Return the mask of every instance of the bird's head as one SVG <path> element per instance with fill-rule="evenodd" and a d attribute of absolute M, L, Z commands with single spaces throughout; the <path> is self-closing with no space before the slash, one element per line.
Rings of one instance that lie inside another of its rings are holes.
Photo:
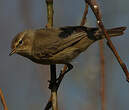
<path fill-rule="evenodd" d="M 16 53 L 22 55 L 22 56 L 29 55 L 31 52 L 33 41 L 34 32 L 31 30 L 26 30 L 28 31 L 21 32 L 15 36 L 13 40 L 12 39 L 11 48 L 11 53 L 9 54 L 10 56 Z"/>

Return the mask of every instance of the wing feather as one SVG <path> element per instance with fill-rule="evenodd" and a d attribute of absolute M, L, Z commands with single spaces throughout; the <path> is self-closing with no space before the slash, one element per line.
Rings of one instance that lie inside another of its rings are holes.
<path fill-rule="evenodd" d="M 64 38 L 59 37 L 59 34 L 63 31 L 59 30 L 52 30 L 49 32 L 44 30 L 44 32 L 40 32 L 40 37 L 38 34 L 38 36 L 36 36 L 40 38 L 36 38 L 38 40 L 34 40 L 36 41 L 33 43 L 37 43 L 39 44 L 36 48 L 35 46 L 34 53 L 35 55 L 33 56 L 37 56 L 36 57 L 41 59 L 42 58 L 48 58 L 53 56 L 63 50 L 74 45 L 75 44 L 85 37 L 86 37 L 86 32 L 82 31 L 78 32 L 74 32 L 70 35 Z"/>

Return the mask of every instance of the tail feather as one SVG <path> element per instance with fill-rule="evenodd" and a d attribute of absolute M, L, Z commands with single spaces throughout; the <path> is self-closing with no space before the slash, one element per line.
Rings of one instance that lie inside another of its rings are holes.
<path fill-rule="evenodd" d="M 110 37 L 120 36 L 124 34 L 124 32 L 126 29 L 126 27 L 118 27 L 116 28 L 108 29 L 107 31 Z"/>

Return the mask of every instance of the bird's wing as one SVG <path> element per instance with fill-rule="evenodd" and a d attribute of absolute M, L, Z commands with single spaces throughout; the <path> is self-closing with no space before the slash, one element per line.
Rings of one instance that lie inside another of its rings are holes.
<path fill-rule="evenodd" d="M 34 42 L 39 44 L 38 47 L 34 47 L 37 49 L 35 49 L 35 53 L 38 58 L 46 58 L 51 57 L 63 50 L 69 47 L 71 47 L 82 39 L 87 35 L 85 31 L 80 28 L 70 27 L 66 27 L 62 28 L 53 30 L 48 30 L 45 32 L 41 32 L 40 30 L 40 38 L 37 39 L 37 42 Z M 38 36 L 39 38 L 39 35 Z"/>

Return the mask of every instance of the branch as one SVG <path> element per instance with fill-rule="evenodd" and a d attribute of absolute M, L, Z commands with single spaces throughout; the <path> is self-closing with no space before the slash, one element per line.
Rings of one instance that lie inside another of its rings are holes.
<path fill-rule="evenodd" d="M 101 69 L 101 88 L 100 92 L 101 96 L 101 110 L 105 110 L 105 74 L 104 61 L 104 57 L 103 44 L 103 40 L 101 40 L 99 41 L 100 53 L 100 63 L 101 67 L 100 65 Z"/>
<path fill-rule="evenodd" d="M 126 79 L 129 83 L 129 73 L 127 68 L 125 64 L 120 57 L 113 44 L 108 33 L 107 32 L 107 31 L 104 26 L 101 18 L 100 10 L 96 1 L 97 0 L 92 1 L 94 0 L 85 0 L 85 2 L 87 2 L 91 8 L 95 16 L 96 16 L 97 22 L 100 28 L 105 36 L 106 40 L 107 38 L 107 43 L 110 48 L 117 59 L 117 60 L 122 68 L 125 74 L 126 78 Z"/>
<path fill-rule="evenodd" d="M 3 105 L 4 110 L 8 110 L 8 109 L 4 96 L 2 91 L 0 87 L 0 95 L 1 101 Z"/>
<path fill-rule="evenodd" d="M 46 0 L 47 10 L 47 17 L 48 23 L 46 24 L 46 28 L 52 28 L 53 26 L 53 16 L 54 12 L 53 7 L 53 0 Z"/>
<path fill-rule="evenodd" d="M 86 16 L 88 13 L 88 3 L 86 3 L 85 9 L 83 15 L 80 25 L 82 26 L 85 25 L 86 21 Z"/>
<path fill-rule="evenodd" d="M 51 64 L 50 66 L 51 78 L 50 83 L 52 84 L 51 93 L 51 99 L 50 97 L 51 101 L 52 110 L 58 110 L 57 97 L 57 90 L 55 89 L 56 87 L 56 65 L 55 64 Z M 46 26 L 46 28 L 52 28 L 53 24 L 53 11 L 54 13 L 53 8 L 53 0 L 46 0 L 47 10 L 47 16 L 48 22 Z M 49 110 L 49 108 L 47 109 Z"/>
<path fill-rule="evenodd" d="M 67 70 L 67 65 L 64 65 L 64 66 L 63 70 L 62 70 L 60 75 L 58 79 L 58 84 L 57 82 L 56 87 L 55 88 L 57 92 L 58 90 L 58 89 L 65 75 L 65 71 Z M 49 110 L 52 106 L 52 94 L 51 97 L 50 97 L 46 106 L 44 110 Z"/>
<path fill-rule="evenodd" d="M 57 97 L 56 83 L 56 65 L 55 64 L 51 64 L 50 66 L 51 74 L 51 79 L 50 84 L 52 84 L 51 93 L 52 109 L 53 110 L 58 110 Z"/>

